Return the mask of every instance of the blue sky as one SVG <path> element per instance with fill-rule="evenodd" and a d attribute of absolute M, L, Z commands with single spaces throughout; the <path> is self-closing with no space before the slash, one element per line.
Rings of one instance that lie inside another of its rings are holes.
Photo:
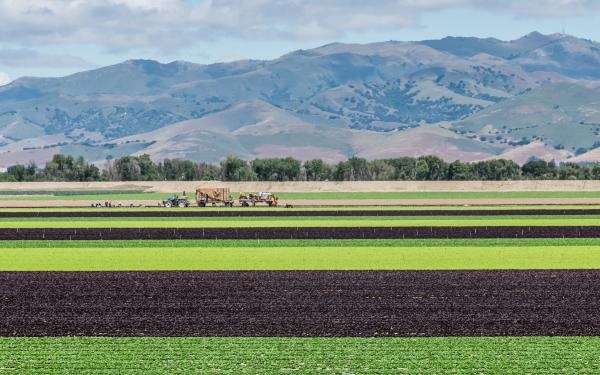
<path fill-rule="evenodd" d="M 136 58 L 148 58 L 166 62 L 178 60 L 206 63 L 244 59 L 272 59 L 293 50 L 311 48 L 334 41 L 364 43 L 389 40 L 419 40 L 455 36 L 495 37 L 510 41 L 535 30 L 544 33 L 560 32 L 564 28 L 568 34 L 600 41 L 600 0 L 590 0 L 360 0 L 85 0 L 0 0 L 0 84 L 22 76 L 60 76 Z"/>

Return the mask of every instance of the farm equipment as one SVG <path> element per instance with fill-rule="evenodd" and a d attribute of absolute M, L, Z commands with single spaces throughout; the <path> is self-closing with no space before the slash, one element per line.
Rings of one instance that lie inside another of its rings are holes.
<path fill-rule="evenodd" d="M 234 202 L 231 195 L 229 188 L 205 188 L 199 187 L 196 191 L 196 200 L 199 207 L 204 207 L 208 205 L 216 206 L 218 204 L 222 204 L 227 207 L 232 207 Z"/>
<path fill-rule="evenodd" d="M 260 192 L 256 194 L 250 193 L 246 195 L 244 192 L 240 193 L 239 202 L 242 206 L 247 207 L 251 205 L 254 206 L 258 203 L 266 203 L 268 206 L 273 207 L 277 206 L 278 202 L 278 198 L 276 197 L 274 193 L 266 192 Z"/>
<path fill-rule="evenodd" d="M 184 196 L 180 197 L 178 195 L 174 195 L 163 200 L 162 205 L 167 208 L 176 207 L 184 208 L 189 206 L 189 201 L 188 197 Z"/>

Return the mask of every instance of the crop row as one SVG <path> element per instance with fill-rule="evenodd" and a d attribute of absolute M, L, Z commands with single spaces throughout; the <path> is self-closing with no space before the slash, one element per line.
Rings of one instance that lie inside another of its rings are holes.
<path fill-rule="evenodd" d="M 516 226 L 482 226 L 480 227 L 325 227 L 237 228 L 84 228 L 0 228 L 0 240 L 113 240 L 210 239 L 214 240 L 223 239 L 381 239 L 474 238 L 600 238 L 600 226 L 553 226 L 549 227 L 537 226 L 526 227 Z"/>
<path fill-rule="evenodd" d="M 0 251 L 0 271 L 158 271 L 251 270 L 438 270 L 529 269 L 600 269 L 600 246 L 508 247 L 450 247 L 446 248 L 432 247 L 357 247 L 347 246 L 342 249 L 338 247 L 259 247 L 174 247 L 96 248 L 88 246 L 80 248 L 32 248 L 25 251 L 19 248 L 7 248 Z"/>
<path fill-rule="evenodd" d="M 595 215 L 600 216 L 600 209 L 591 209 L 515 209 L 505 210 L 491 209 L 463 210 L 459 209 L 433 210 L 308 210 L 273 210 L 269 211 L 263 210 L 199 210 L 201 209 L 151 211 L 147 210 L 131 210 L 127 211 L 121 210 L 116 211 L 108 210 L 82 211 L 0 211 L 0 218 L 75 218 L 80 217 L 85 218 L 164 217 L 208 217 L 212 218 L 219 217 L 227 218 L 246 217 L 382 217 L 391 217 L 396 216 L 409 217 L 482 216 L 522 216 L 545 215 L 551 216 L 578 215 Z"/>
<path fill-rule="evenodd" d="M 305 271 L 280 272 L 0 272 L 0 299 L 3 303 L 0 313 L 0 336 L 342 336 L 363 337 L 386 336 L 559 336 L 600 335 L 600 271 Z"/>
<path fill-rule="evenodd" d="M 347 217 L 294 217 L 280 218 L 258 217 L 228 218 L 223 217 L 209 218 L 198 217 L 190 218 L 177 217 L 165 218 L 156 217 L 124 218 L 87 218 L 78 220 L 71 218 L 0 218 L 0 228 L 153 228 L 257 228 L 271 228 L 275 229 L 280 227 L 297 228 L 305 227 L 336 228 L 367 227 L 483 227 L 518 226 L 522 227 L 545 226 L 600 226 L 600 216 L 539 216 L 445 217 Z"/>
<path fill-rule="evenodd" d="M 445 249 L 460 247 L 471 248 L 496 247 L 519 248 L 556 247 L 572 248 L 585 247 L 600 247 L 600 238 L 455 238 L 453 239 L 297 239 L 252 239 L 240 240 L 232 239 L 210 240 L 203 239 L 177 240 L 162 239 L 158 240 L 34 240 L 0 241 L 0 248 L 7 249 L 40 249 L 93 248 L 97 249 L 108 248 L 129 248 L 133 249 L 172 248 L 267 248 L 312 247 L 341 248 L 374 247 L 379 249 L 400 247 L 405 248 L 421 248 L 425 247 Z"/>
<path fill-rule="evenodd" d="M 247 338 L 209 338 L 0 338 L 0 362 L 4 371 L 25 374 L 55 373 L 98 374 L 128 373 L 133 374 L 188 374 L 192 373 L 211 374 L 244 374 L 283 373 L 306 374 L 326 373 L 341 374 L 378 374 L 421 373 L 435 374 L 468 373 L 503 374 L 510 373 L 551 374 L 568 373 L 600 373 L 600 337 L 569 337 L 427 338 Z"/>

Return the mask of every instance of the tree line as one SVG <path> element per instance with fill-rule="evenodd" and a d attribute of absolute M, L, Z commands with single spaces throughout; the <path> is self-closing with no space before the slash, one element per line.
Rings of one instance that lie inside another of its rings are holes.
<path fill-rule="evenodd" d="M 301 161 L 290 157 L 284 158 L 261 158 L 250 161 L 231 156 L 216 164 L 177 159 L 166 159 L 160 162 L 154 162 L 149 155 L 127 156 L 109 161 L 102 169 L 83 158 L 57 154 L 42 168 L 33 163 L 13 165 L 0 174 L 0 181 L 14 182 L 37 181 L 177 181 L 211 180 L 234 181 L 363 181 L 382 180 L 427 181 L 452 181 L 481 180 L 494 181 L 528 179 L 561 180 L 575 179 L 582 180 L 600 180 L 600 163 L 585 165 L 570 163 L 558 164 L 541 160 L 532 160 L 520 165 L 510 160 L 498 159 L 475 162 L 466 162 L 456 161 L 449 163 L 436 156 L 408 157 L 372 160 L 356 157 L 336 163 L 329 163 L 320 159 Z"/>

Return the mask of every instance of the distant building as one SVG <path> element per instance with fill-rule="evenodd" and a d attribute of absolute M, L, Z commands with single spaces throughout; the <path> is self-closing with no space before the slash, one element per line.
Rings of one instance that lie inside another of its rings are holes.
<path fill-rule="evenodd" d="M 0 167 L 0 173 L 6 173 L 7 172 L 7 168 Z"/>

